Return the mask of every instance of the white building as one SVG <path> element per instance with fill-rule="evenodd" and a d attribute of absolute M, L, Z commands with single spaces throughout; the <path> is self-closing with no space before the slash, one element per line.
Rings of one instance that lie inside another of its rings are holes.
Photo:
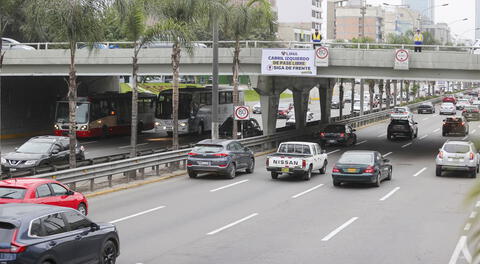
<path fill-rule="evenodd" d="M 480 0 L 476 0 L 476 4 L 475 11 L 476 9 L 475 18 L 476 23 L 475 24 L 475 28 L 480 28 Z M 475 39 L 480 39 L 480 30 L 476 30 L 475 33 Z"/>
<path fill-rule="evenodd" d="M 275 8 L 278 13 L 278 37 L 280 40 L 291 41 L 301 41 L 310 42 L 312 34 L 317 28 L 325 37 L 326 32 L 326 28 L 324 25 L 324 13 L 322 8 L 323 6 L 322 2 L 326 4 L 326 0 L 277 0 Z"/>

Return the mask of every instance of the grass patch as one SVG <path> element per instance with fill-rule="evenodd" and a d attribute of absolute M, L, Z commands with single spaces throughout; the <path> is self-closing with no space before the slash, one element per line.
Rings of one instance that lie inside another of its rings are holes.
<path fill-rule="evenodd" d="M 254 90 L 245 90 L 244 93 L 244 101 L 247 102 L 259 101 L 260 99 L 260 95 Z M 280 99 L 291 98 L 293 97 L 293 95 L 288 93 L 285 93 L 285 92 L 280 95 Z"/>

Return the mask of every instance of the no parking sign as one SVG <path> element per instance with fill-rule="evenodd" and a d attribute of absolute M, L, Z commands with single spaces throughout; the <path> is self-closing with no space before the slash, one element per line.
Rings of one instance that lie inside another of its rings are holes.
<path fill-rule="evenodd" d="M 234 119 L 237 120 L 248 120 L 250 117 L 250 110 L 248 106 L 236 106 L 234 110 Z"/>
<path fill-rule="evenodd" d="M 404 49 L 397 49 L 396 51 L 395 49 L 394 62 L 394 69 L 397 70 L 409 70 L 409 61 L 410 55 L 408 50 Z"/>

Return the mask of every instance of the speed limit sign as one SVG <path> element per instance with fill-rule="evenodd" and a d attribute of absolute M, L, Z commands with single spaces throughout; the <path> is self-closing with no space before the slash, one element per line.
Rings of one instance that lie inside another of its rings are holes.
<path fill-rule="evenodd" d="M 236 106 L 234 110 L 234 116 L 235 120 L 246 120 L 250 118 L 250 111 L 248 106 Z"/>

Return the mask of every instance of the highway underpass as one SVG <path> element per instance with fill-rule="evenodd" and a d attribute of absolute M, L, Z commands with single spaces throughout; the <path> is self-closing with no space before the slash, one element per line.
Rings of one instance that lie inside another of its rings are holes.
<path fill-rule="evenodd" d="M 197 179 L 191 179 L 186 176 L 105 195 L 90 199 L 90 218 L 95 221 L 113 222 L 118 226 L 121 242 L 121 253 L 118 264 L 143 263 L 194 263 L 198 264 L 223 263 L 354 263 L 358 264 L 383 263 L 407 263 L 411 264 L 440 263 L 467 263 L 463 253 L 456 256 L 455 252 L 461 236 L 467 232 L 468 222 L 477 217 L 477 207 L 463 204 L 466 195 L 476 181 L 458 173 L 450 173 L 438 178 L 434 173 L 434 158 L 442 144 L 449 139 L 463 139 L 441 136 L 442 116 L 435 115 L 415 115 L 415 119 L 419 124 L 419 137 L 412 141 L 405 140 L 387 141 L 386 134 L 387 121 L 358 129 L 358 144 L 352 147 L 329 147 L 329 165 L 326 175 L 316 175 L 309 181 L 303 181 L 296 178 L 285 178 L 273 181 L 265 169 L 265 156 L 257 157 L 254 174 L 240 174 L 233 180 L 208 175 Z M 350 185 L 339 188 L 332 187 L 331 168 L 343 152 L 350 149 L 362 149 L 377 150 L 389 158 L 393 167 L 393 180 L 383 182 L 380 188 L 361 185 Z M 470 133 L 465 139 L 476 140 L 480 139 L 480 122 L 470 122 Z"/>

